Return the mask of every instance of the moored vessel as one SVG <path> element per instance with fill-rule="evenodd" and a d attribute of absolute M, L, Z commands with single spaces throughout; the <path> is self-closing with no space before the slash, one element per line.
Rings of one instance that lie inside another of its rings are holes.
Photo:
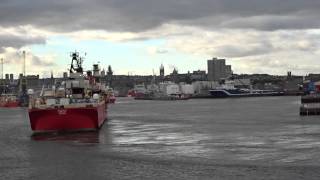
<path fill-rule="evenodd" d="M 309 94 L 307 95 L 301 96 L 301 102 L 300 111 L 300 115 L 304 116 L 315 115 L 320 115 L 320 94 Z"/>
<path fill-rule="evenodd" d="M 2 58 L 0 59 L 1 71 L 0 88 L 1 93 L 0 94 L 0 108 L 15 108 L 20 106 L 21 104 L 19 100 L 18 95 L 15 95 L 17 94 L 11 92 L 12 90 L 12 89 L 7 87 L 9 87 L 9 81 L 3 79 L 4 60 L 3 58 Z M 12 75 L 12 81 L 13 79 L 13 73 Z"/>
<path fill-rule="evenodd" d="M 9 108 L 15 108 L 20 106 L 20 103 L 16 95 L 12 94 L 2 94 L 0 97 L 0 107 Z"/>
<path fill-rule="evenodd" d="M 105 96 L 105 100 L 107 104 L 109 103 L 114 104 L 116 101 L 116 97 L 113 89 L 112 88 L 108 88 L 106 91 Z"/>
<path fill-rule="evenodd" d="M 209 96 L 206 97 L 213 98 L 219 98 L 238 97 L 250 97 L 269 96 L 280 96 L 284 95 L 284 92 L 280 91 L 266 90 L 252 89 L 246 89 L 236 88 L 233 83 L 233 81 L 230 81 L 226 82 L 220 86 L 213 89 L 209 90 Z"/>
<path fill-rule="evenodd" d="M 251 97 L 268 96 L 281 96 L 285 94 L 283 92 L 279 92 L 266 90 L 251 90 L 241 89 L 211 89 L 213 90 L 209 90 L 210 95 L 209 97 L 214 98 L 218 98 L 237 97 Z"/>
<path fill-rule="evenodd" d="M 99 71 L 98 65 L 94 65 L 93 71 L 88 71 L 86 75 L 84 75 L 82 65 L 83 59 L 79 57 L 78 51 L 71 54 L 72 59 L 69 78 L 65 81 L 61 83 L 60 87 L 53 86 L 52 89 L 43 89 L 38 99 L 34 96 L 32 91 L 27 91 L 30 96 L 29 111 L 29 117 L 32 130 L 36 132 L 61 131 L 97 130 L 102 126 L 107 117 L 107 105 L 105 101 L 105 86 L 100 83 L 100 79 L 96 72 Z"/>
<path fill-rule="evenodd" d="M 320 85 L 311 81 L 310 81 L 305 89 L 305 95 L 301 96 L 300 114 L 301 116 L 320 115 Z"/>

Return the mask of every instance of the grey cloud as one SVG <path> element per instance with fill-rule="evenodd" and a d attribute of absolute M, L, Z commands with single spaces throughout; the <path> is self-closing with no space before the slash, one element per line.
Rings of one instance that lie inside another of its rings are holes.
<path fill-rule="evenodd" d="M 42 66 L 47 67 L 45 66 L 51 67 L 56 65 L 55 63 L 51 62 L 42 61 L 41 58 L 37 57 L 39 56 L 32 55 L 31 64 L 35 66 Z"/>
<path fill-rule="evenodd" d="M 272 69 L 272 68 L 284 70 L 291 70 L 295 72 L 318 72 L 319 66 L 320 65 L 308 64 L 299 64 L 287 62 L 283 61 L 279 59 L 274 59 L 267 58 L 263 59 L 255 60 L 255 66 L 259 67 Z"/>
<path fill-rule="evenodd" d="M 244 58 L 236 61 L 236 62 L 233 67 L 237 72 L 248 73 L 258 73 L 279 74 L 284 74 L 288 71 L 292 71 L 294 74 L 299 75 L 304 75 L 308 73 L 316 73 L 318 72 L 320 67 L 317 63 L 315 65 L 316 59 L 311 60 L 310 58 L 308 62 L 308 64 L 301 64 L 301 62 L 297 61 L 295 61 L 291 62 L 292 59 L 287 59 L 289 60 L 285 61 L 280 57 L 268 56 L 259 56 L 261 57 L 249 58 Z"/>
<path fill-rule="evenodd" d="M 30 61 L 30 65 L 33 67 L 42 67 L 51 66 L 51 67 L 56 65 L 56 63 L 48 61 L 43 60 L 42 58 L 38 56 L 31 53 L 32 52 L 27 52 L 27 61 Z M 13 51 L 8 52 L 4 51 L 4 58 L 6 62 L 6 64 L 18 65 L 22 65 L 23 56 L 22 52 L 17 50 L 18 51 L 13 52 Z"/>
<path fill-rule="evenodd" d="M 87 29 L 101 29 L 111 31 L 143 31 L 154 28 L 166 23 L 184 23 L 196 25 L 208 26 L 216 28 L 222 27 L 235 28 L 252 28 L 270 30 L 281 29 L 318 28 L 320 24 L 317 20 L 320 16 L 318 9 L 320 9 L 320 1 L 310 0 L 292 0 L 288 1 L 272 0 L 178 0 L 174 1 L 170 0 L 95 0 L 88 1 L 84 0 L 57 1 L 43 0 L 31 0 L 27 1 L 15 0 L 1 2 L 0 11 L 0 23 L 4 26 L 14 26 L 28 24 L 57 31 L 73 31 Z"/>
<path fill-rule="evenodd" d="M 273 46 L 268 42 L 260 42 L 262 43 L 251 45 L 229 45 L 221 46 L 217 48 L 214 50 L 215 54 L 219 56 L 231 58 L 236 57 L 238 58 L 243 57 L 260 55 L 269 53 L 270 52 L 275 50 Z"/>
<path fill-rule="evenodd" d="M 314 16 L 309 15 L 307 16 L 294 14 L 288 16 L 267 15 L 247 17 L 235 18 L 221 23 L 221 27 L 232 28 L 234 27 L 239 28 L 248 28 L 264 30 L 270 31 L 274 30 L 283 29 L 306 29 L 319 28 L 320 22 L 319 24 L 318 20 L 320 16 L 320 13 L 319 16 L 313 15 Z"/>
<path fill-rule="evenodd" d="M 20 36 L 8 34 L 0 34 L 0 54 L 2 49 L 2 53 L 4 48 L 9 47 L 10 47 L 18 49 L 24 46 L 32 44 L 44 44 L 46 43 L 46 39 L 43 37 L 36 37 Z"/>
<path fill-rule="evenodd" d="M 250 33 L 248 32 L 244 34 L 244 38 L 241 39 L 244 41 L 230 43 L 220 46 L 214 47 L 209 53 L 219 56 L 231 58 L 240 58 L 254 56 L 258 56 L 277 53 L 283 53 L 285 52 L 289 54 L 295 51 L 296 52 L 311 54 L 314 54 L 320 47 L 320 43 L 318 40 L 320 36 L 319 32 L 315 33 L 316 32 L 300 30 L 298 31 L 291 31 L 289 32 L 285 31 L 267 32 L 257 31 Z"/>
<path fill-rule="evenodd" d="M 6 51 L 5 50 L 3 47 L 0 47 L 0 54 Z"/>

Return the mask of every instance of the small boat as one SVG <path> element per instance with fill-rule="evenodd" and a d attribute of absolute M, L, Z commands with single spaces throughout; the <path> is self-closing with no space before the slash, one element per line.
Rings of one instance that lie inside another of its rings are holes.
<path fill-rule="evenodd" d="M 108 88 L 106 92 L 106 100 L 105 98 L 106 103 L 109 103 L 114 104 L 116 101 L 116 99 L 114 91 L 112 88 Z"/>
<path fill-rule="evenodd" d="M 20 106 L 20 103 L 16 95 L 12 94 L 2 94 L 0 97 L 0 107 L 11 108 L 15 108 Z"/>
<path fill-rule="evenodd" d="M 110 103 L 114 104 L 116 102 L 116 98 L 113 94 L 113 96 L 110 96 L 109 99 L 108 103 Z"/>
<path fill-rule="evenodd" d="M 136 95 L 136 94 L 135 90 L 131 89 L 132 90 L 128 90 L 127 97 L 135 97 Z"/>

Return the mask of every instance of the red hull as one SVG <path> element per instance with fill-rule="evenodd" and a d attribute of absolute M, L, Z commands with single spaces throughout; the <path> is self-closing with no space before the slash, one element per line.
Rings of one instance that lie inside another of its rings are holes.
<path fill-rule="evenodd" d="M 110 97 L 108 98 L 109 97 L 105 98 L 105 101 L 107 104 L 110 103 L 114 104 L 116 100 L 116 98 L 114 97 Z"/>
<path fill-rule="evenodd" d="M 115 97 L 111 97 L 109 100 L 109 103 L 113 103 L 114 104 L 116 100 L 116 98 Z"/>
<path fill-rule="evenodd" d="M 0 104 L 0 107 L 12 108 L 19 107 L 19 102 L 7 102 L 3 104 Z"/>
<path fill-rule="evenodd" d="M 31 127 L 33 131 L 67 131 L 72 130 L 70 131 L 85 130 L 92 130 L 99 129 L 103 124 L 107 117 L 106 106 L 104 102 L 95 107 L 68 108 L 37 109 L 29 109 L 29 116 Z"/>

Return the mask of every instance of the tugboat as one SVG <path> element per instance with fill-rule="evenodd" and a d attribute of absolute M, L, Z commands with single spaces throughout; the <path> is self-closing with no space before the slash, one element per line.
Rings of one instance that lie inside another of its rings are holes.
<path fill-rule="evenodd" d="M 97 130 L 103 125 L 107 117 L 107 105 L 105 101 L 104 85 L 100 83 L 100 77 L 96 74 L 99 70 L 98 65 L 94 65 L 93 73 L 89 71 L 84 75 L 82 66 L 83 58 L 80 58 L 78 51 L 71 54 L 72 59 L 69 78 L 66 81 L 62 82 L 60 87 L 53 86 L 52 89 L 46 90 L 43 89 L 40 95 L 40 98 L 35 98 L 31 89 L 28 92 L 30 98 L 29 105 L 29 116 L 31 128 L 34 132 L 63 131 Z"/>

